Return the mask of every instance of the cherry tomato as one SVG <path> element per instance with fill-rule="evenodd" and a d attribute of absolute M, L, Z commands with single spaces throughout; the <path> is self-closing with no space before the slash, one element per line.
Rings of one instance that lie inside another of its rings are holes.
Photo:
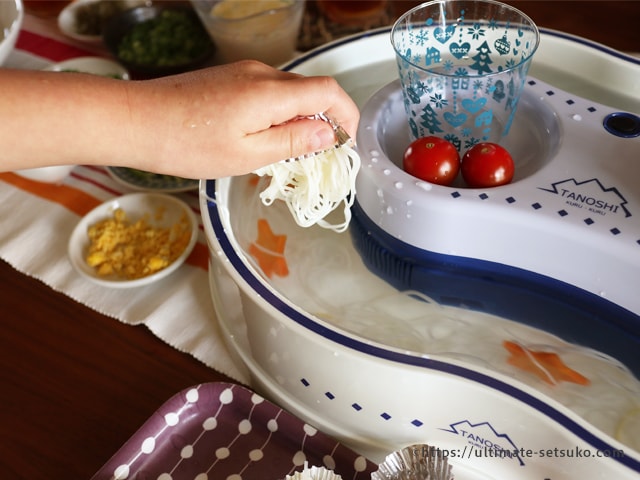
<path fill-rule="evenodd" d="M 450 185 L 454 180 L 458 174 L 460 167 L 460 159 L 459 154 L 455 146 L 450 142 L 438 137 L 432 136 L 428 136 L 417 139 L 411 143 L 404 153 L 403 158 L 403 167 L 406 172 L 416 177 L 428 182 L 441 185 Z"/>
<path fill-rule="evenodd" d="M 468 150 L 462 158 L 461 167 L 461 171 L 463 178 L 468 186 L 474 188 L 481 188 L 498 186 L 510 183 L 513 178 L 515 168 L 513 160 L 508 151 L 498 144 L 486 142 L 477 144 Z"/>

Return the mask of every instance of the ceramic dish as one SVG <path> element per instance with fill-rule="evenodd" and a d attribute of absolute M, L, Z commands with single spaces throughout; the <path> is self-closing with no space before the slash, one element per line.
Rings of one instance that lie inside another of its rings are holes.
<path fill-rule="evenodd" d="M 81 72 L 125 80 L 129 80 L 129 73 L 123 66 L 111 60 L 99 57 L 79 57 L 50 65 L 44 70 L 59 72 Z"/>
<path fill-rule="evenodd" d="M 180 73 L 204 67 L 211 60 L 215 47 L 199 18 L 193 9 L 184 5 L 162 5 L 161 1 L 157 4 L 141 6 L 121 12 L 112 18 L 105 27 L 103 37 L 105 45 L 116 59 L 124 65 L 137 78 L 151 78 Z"/>
<path fill-rule="evenodd" d="M 179 177 L 153 173 L 125 167 L 107 167 L 107 171 L 114 180 L 122 185 L 135 190 L 144 191 L 152 191 L 170 193 L 182 192 L 196 189 L 200 181 Z"/>
<path fill-rule="evenodd" d="M 24 18 L 24 10 L 21 1 L 17 0 L 0 2 L 0 65 L 2 65 L 14 49 Z"/>
<path fill-rule="evenodd" d="M 297 227 L 286 208 L 261 206 L 254 181 L 250 177 L 202 182 L 201 201 L 205 230 L 211 249 L 210 285 L 218 319 L 231 351 L 250 373 L 253 387 L 301 418 L 376 460 L 409 443 L 428 443 L 451 449 L 458 456 L 452 460 L 457 478 L 504 478 L 516 475 L 523 479 L 591 477 L 592 464 L 565 457 L 544 457 L 547 445 L 565 452 L 580 445 L 599 457 L 597 469 L 626 478 L 635 478 L 640 470 L 640 451 L 636 431 L 640 419 L 638 383 L 624 367 L 612 361 L 604 383 L 562 384 L 561 388 L 551 386 L 538 376 L 523 374 L 513 355 L 539 354 L 549 347 L 573 366 L 572 355 L 586 352 L 548 332 L 490 318 L 460 317 L 446 325 L 440 321 L 466 310 L 443 308 L 424 321 L 425 303 L 405 292 L 399 292 L 364 267 L 348 235 Z M 397 77 L 394 54 L 389 42 L 388 29 L 345 39 L 305 55 L 291 64 L 292 71 L 306 75 L 332 74 L 362 107 L 374 92 Z M 628 98 L 626 106 L 639 104 L 639 92 L 616 90 L 636 78 L 640 62 L 618 53 L 604 53 L 603 47 L 543 32 L 538 66 L 553 64 L 556 56 L 593 50 L 603 72 L 636 72 L 631 80 L 623 73 L 593 87 L 587 94 L 603 101 Z M 532 448 L 533 456 L 511 455 L 508 460 L 470 453 L 484 445 L 502 451 Z M 283 249 L 267 251 L 263 263 L 251 251 L 260 251 L 270 234 L 286 243 Z M 560 397 L 566 394 L 588 399 L 597 388 L 600 402 L 580 409 Z M 619 379 L 627 404 L 613 404 L 606 378 Z M 426 354 L 422 341 L 425 337 L 445 342 Z M 286 264 L 288 274 L 281 277 L 269 271 L 269 265 Z M 258 236 L 259 219 L 266 219 L 271 227 Z M 598 371 L 590 367 L 581 373 L 594 378 Z M 578 66 L 570 74 L 581 75 Z"/>
<path fill-rule="evenodd" d="M 223 383 L 209 383 L 192 387 L 177 394 L 166 402 L 92 478 L 92 480 L 107 480 L 131 478 L 218 479 L 258 480 L 271 479 L 282 479 L 296 471 L 302 470 L 304 463 L 333 470 L 347 480 L 367 480 L 376 466 L 349 449 L 251 391 L 238 385 Z"/>
<path fill-rule="evenodd" d="M 189 206 L 177 198 L 170 195 L 146 193 L 136 193 L 115 198 L 100 205 L 84 216 L 74 229 L 69 241 L 68 252 L 71 263 L 78 272 L 93 282 L 103 286 L 115 288 L 130 288 L 144 286 L 157 281 L 169 275 L 182 265 L 191 252 L 197 240 L 198 228 L 197 218 Z M 87 264 L 85 258 L 89 244 L 87 233 L 88 228 L 100 221 L 112 217 L 116 209 L 122 209 L 130 221 L 135 221 L 145 216 L 150 224 L 156 227 L 167 228 L 177 223 L 186 216 L 190 230 L 190 238 L 186 247 L 178 257 L 169 265 L 153 274 L 140 278 L 130 280 L 106 276 L 99 276 L 94 269 Z"/>
<path fill-rule="evenodd" d="M 114 13 L 140 5 L 145 4 L 145 0 L 76 0 L 65 7 L 58 16 L 58 25 L 63 34 L 75 40 L 89 44 L 98 44 L 102 43 L 102 27 Z M 78 17 L 83 15 L 87 18 L 84 21 L 91 25 L 90 31 L 85 32 L 78 29 Z"/>
<path fill-rule="evenodd" d="M 13 171 L 20 176 L 32 180 L 45 183 L 60 184 L 70 173 L 74 167 L 73 165 L 56 165 L 54 166 L 40 167 L 28 169 L 24 169 Z"/>

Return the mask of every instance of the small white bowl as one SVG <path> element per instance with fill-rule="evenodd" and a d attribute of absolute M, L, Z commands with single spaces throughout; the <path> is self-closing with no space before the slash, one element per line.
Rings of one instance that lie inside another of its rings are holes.
<path fill-rule="evenodd" d="M 50 65 L 44 70 L 59 72 L 74 71 L 121 79 L 124 80 L 130 80 L 130 75 L 126 68 L 114 61 L 99 57 L 86 56 L 88 57 L 79 57 Z"/>
<path fill-rule="evenodd" d="M 6 60 L 13 51 L 24 19 L 24 10 L 21 0 L 14 0 L 12 1 L 0 1 L 0 65 L 3 65 Z"/>
<path fill-rule="evenodd" d="M 193 249 L 197 240 L 198 230 L 198 223 L 195 215 L 188 205 L 174 196 L 154 193 L 134 193 L 115 198 L 100 205 L 88 213 L 77 225 L 71 235 L 68 247 L 68 253 L 71 263 L 78 272 L 95 283 L 104 286 L 116 288 L 129 288 L 147 285 L 167 276 L 176 270 L 186 259 Z M 116 209 L 123 209 L 129 218 L 134 221 L 146 214 L 150 215 L 148 222 L 157 227 L 168 227 L 178 222 L 186 213 L 191 229 L 191 239 L 182 254 L 172 263 L 163 269 L 151 275 L 131 280 L 112 277 L 99 277 L 94 268 L 87 264 L 85 258 L 89 243 L 87 231 L 90 226 L 98 222 L 111 217 Z M 154 214 L 159 208 L 163 209 L 162 219 L 155 219 Z"/>
<path fill-rule="evenodd" d="M 96 2 L 102 0 L 78 0 L 71 3 L 61 11 L 58 17 L 58 26 L 62 33 L 75 40 L 90 44 L 98 44 L 102 42 L 102 34 L 90 35 L 78 33 L 76 23 L 76 16 L 79 10 L 86 7 L 86 4 Z"/>
<path fill-rule="evenodd" d="M 79 33 L 77 29 L 76 20 L 79 11 L 84 8 L 87 8 L 87 4 L 98 3 L 105 0 L 77 0 L 72 2 L 62 10 L 58 16 L 58 26 L 62 33 L 75 40 L 89 44 L 98 44 L 102 43 L 102 31 L 98 34 L 92 35 Z M 123 10 L 144 4 L 146 0 L 125 0 L 123 3 Z"/>
<path fill-rule="evenodd" d="M 58 184 L 62 182 L 70 173 L 73 169 L 75 165 L 54 165 L 56 166 L 41 167 L 17 170 L 13 172 L 21 177 L 40 182 Z"/>

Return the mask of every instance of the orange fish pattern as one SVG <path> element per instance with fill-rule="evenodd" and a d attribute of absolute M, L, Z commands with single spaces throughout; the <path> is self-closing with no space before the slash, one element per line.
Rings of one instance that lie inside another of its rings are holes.
<path fill-rule="evenodd" d="M 533 374 L 543 381 L 551 385 L 555 385 L 563 381 L 585 386 L 590 384 L 589 379 L 567 366 L 562 360 L 558 354 L 552 352 L 536 351 L 531 350 L 517 343 L 506 340 L 502 343 L 511 356 L 506 360 L 509 364 L 523 370 Z"/>

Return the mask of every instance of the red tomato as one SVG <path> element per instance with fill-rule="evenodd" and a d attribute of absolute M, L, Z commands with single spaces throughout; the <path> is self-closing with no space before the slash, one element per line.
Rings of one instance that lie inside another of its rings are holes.
<path fill-rule="evenodd" d="M 459 154 L 455 146 L 450 142 L 435 136 L 426 136 L 418 139 L 412 142 L 406 150 L 403 157 L 403 167 L 406 172 L 416 177 L 428 182 L 441 185 L 450 185 L 456 177 L 460 168 L 460 161 Z"/>
<path fill-rule="evenodd" d="M 462 158 L 461 167 L 461 171 L 463 178 L 468 186 L 474 188 L 481 188 L 498 186 L 510 183 L 513 178 L 515 168 L 513 160 L 508 151 L 498 144 L 486 142 L 477 144 L 468 150 Z"/>

